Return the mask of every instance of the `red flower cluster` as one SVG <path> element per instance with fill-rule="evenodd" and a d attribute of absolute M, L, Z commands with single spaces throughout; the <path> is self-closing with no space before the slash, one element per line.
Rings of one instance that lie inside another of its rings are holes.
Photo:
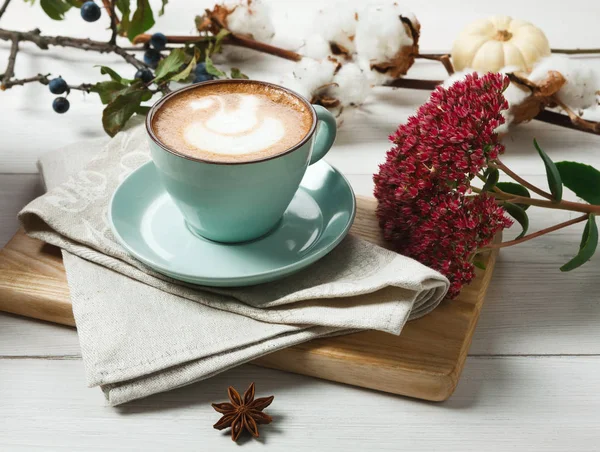
<path fill-rule="evenodd" d="M 488 74 L 482 77 L 474 74 L 446 89 L 439 87 L 433 92 L 429 101 L 389 138 L 395 144 L 387 154 L 386 161 L 375 176 L 375 196 L 379 202 L 377 214 L 386 239 L 391 240 L 399 252 L 414 258 L 446 275 L 451 282 L 449 297 L 456 297 L 463 285 L 471 281 L 475 275 L 472 260 L 474 251 L 490 242 L 498 231 L 513 224 L 491 196 L 486 194 L 474 195 L 470 192 L 470 181 L 504 150 L 494 130 L 505 121 L 500 111 L 509 107 L 502 94 L 508 85 L 508 79 L 500 74 Z"/>

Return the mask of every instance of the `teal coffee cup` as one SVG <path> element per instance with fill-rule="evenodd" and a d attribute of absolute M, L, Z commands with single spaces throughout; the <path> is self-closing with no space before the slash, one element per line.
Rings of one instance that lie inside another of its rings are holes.
<path fill-rule="evenodd" d="M 230 243 L 248 241 L 263 236 L 276 226 L 293 198 L 308 167 L 322 158 L 332 146 L 336 135 L 336 121 L 332 114 L 320 106 L 312 105 L 300 96 L 285 88 L 264 82 L 245 80 L 217 80 L 190 86 L 167 94 L 152 107 L 146 119 L 146 128 L 149 138 L 151 156 L 161 182 L 181 212 L 189 229 L 195 234 L 214 241 Z M 221 162 L 193 157 L 161 142 L 153 129 L 153 117 L 169 99 L 191 90 L 200 89 L 208 83 L 221 85 L 233 83 L 254 83 L 294 96 L 306 106 L 313 120 L 308 132 L 299 142 L 278 154 L 235 162 Z"/>

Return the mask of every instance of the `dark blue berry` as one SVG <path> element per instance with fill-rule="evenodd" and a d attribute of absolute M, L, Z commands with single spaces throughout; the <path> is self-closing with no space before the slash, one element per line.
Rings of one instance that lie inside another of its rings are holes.
<path fill-rule="evenodd" d="M 143 68 L 138 70 L 135 74 L 134 78 L 140 80 L 146 84 L 152 81 L 154 78 L 153 72 L 146 68 Z"/>
<path fill-rule="evenodd" d="M 82 5 L 80 10 L 81 16 L 85 21 L 90 22 L 95 22 L 100 18 L 101 14 L 101 9 L 97 4 L 92 1 L 87 1 Z"/>
<path fill-rule="evenodd" d="M 157 32 L 152 35 L 150 39 L 150 45 L 156 49 L 158 50 L 162 50 L 166 47 L 167 43 L 167 38 L 163 33 Z"/>
<path fill-rule="evenodd" d="M 51 93 L 56 94 L 63 94 L 68 88 L 67 84 L 62 77 L 51 79 L 48 86 Z"/>
<path fill-rule="evenodd" d="M 159 51 L 154 49 L 148 49 L 144 54 L 144 62 L 149 66 L 152 68 L 156 68 L 160 60 L 161 55 Z"/>
<path fill-rule="evenodd" d="M 61 114 L 66 112 L 69 110 L 70 104 L 68 100 L 64 97 L 58 97 L 54 99 L 52 106 L 55 112 L 59 113 Z"/>
<path fill-rule="evenodd" d="M 212 80 L 215 78 L 213 75 L 209 74 L 196 74 L 193 80 L 193 83 L 199 83 L 207 81 Z"/>
<path fill-rule="evenodd" d="M 197 64 L 194 70 L 196 75 L 208 75 L 208 73 L 206 69 L 206 64 L 203 62 Z"/>

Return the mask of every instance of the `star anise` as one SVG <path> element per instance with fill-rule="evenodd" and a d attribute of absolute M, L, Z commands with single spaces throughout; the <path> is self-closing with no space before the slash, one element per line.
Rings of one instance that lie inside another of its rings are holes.
<path fill-rule="evenodd" d="M 269 424 L 272 420 L 271 416 L 261 412 L 272 403 L 274 396 L 254 399 L 255 393 L 255 385 L 253 382 L 244 393 L 242 398 L 239 394 L 232 386 L 228 387 L 228 393 L 231 403 L 213 403 L 212 406 L 215 410 L 223 415 L 213 427 L 220 430 L 231 427 L 231 436 L 233 441 L 237 441 L 243 429 L 246 429 L 253 437 L 259 437 L 258 424 Z"/>

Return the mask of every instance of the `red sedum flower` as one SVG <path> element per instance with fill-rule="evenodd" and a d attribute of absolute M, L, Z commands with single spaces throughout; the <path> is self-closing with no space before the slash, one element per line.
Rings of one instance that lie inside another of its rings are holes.
<path fill-rule="evenodd" d="M 387 154 L 386 161 L 375 176 L 375 196 L 379 201 L 377 214 L 386 239 L 392 241 L 398 252 L 409 256 L 445 274 L 451 282 L 449 297 L 455 297 L 463 286 L 474 278 L 474 268 L 471 262 L 474 252 L 491 241 L 496 233 L 512 224 L 490 194 L 473 195 L 470 190 L 470 181 L 504 150 L 494 130 L 505 121 L 501 113 L 508 105 L 502 94 L 508 85 L 508 79 L 500 74 L 488 74 L 482 77 L 474 74 L 446 89 L 439 87 L 432 93 L 430 100 L 419 108 L 415 116 L 410 117 L 389 139 L 395 144 Z"/>

